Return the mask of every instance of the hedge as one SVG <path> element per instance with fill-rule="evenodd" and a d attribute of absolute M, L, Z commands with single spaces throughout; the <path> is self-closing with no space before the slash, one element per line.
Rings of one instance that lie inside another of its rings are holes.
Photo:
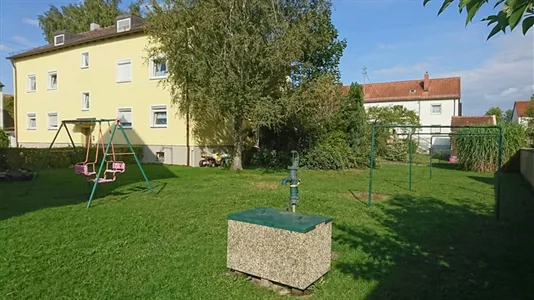
<path fill-rule="evenodd" d="M 43 157 L 44 157 L 48 148 L 0 148 L 0 169 L 17 169 L 22 168 L 31 170 L 35 170 Z M 72 147 L 54 147 L 49 154 L 47 161 L 43 168 L 44 169 L 67 168 L 72 166 L 77 163 L 85 160 L 86 148 L 76 148 L 78 155 L 73 151 Z M 119 155 L 116 159 L 127 163 L 135 163 L 134 155 Z M 134 150 L 140 161 L 143 156 L 143 146 L 133 146 Z M 115 153 L 130 153 L 129 147 L 123 146 L 119 147 L 115 146 Z M 90 148 L 89 161 L 94 161 L 95 157 L 95 148 Z M 103 156 L 101 151 L 99 154 L 99 162 Z"/>

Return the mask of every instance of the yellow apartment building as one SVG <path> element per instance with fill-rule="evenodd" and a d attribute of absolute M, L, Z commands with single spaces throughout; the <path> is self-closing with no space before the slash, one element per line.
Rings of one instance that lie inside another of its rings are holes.
<path fill-rule="evenodd" d="M 62 121 L 83 118 L 120 118 L 128 136 L 132 144 L 144 146 L 144 162 L 159 162 L 167 164 L 189 165 L 196 166 L 200 158 L 201 150 L 184 118 L 179 116 L 177 109 L 171 104 L 171 96 L 160 83 L 167 74 L 165 57 L 148 58 L 146 50 L 149 36 L 143 31 L 144 24 L 141 18 L 129 15 L 117 16 L 115 26 L 102 28 L 97 24 L 92 24 L 86 33 L 74 34 L 66 31 L 56 32 L 53 43 L 16 54 L 8 58 L 12 61 L 14 74 L 17 140 L 18 147 L 48 147 Z M 89 134 L 91 138 L 95 144 L 98 137 L 98 129 L 77 125 L 68 125 L 74 140 L 79 145 L 85 145 Z M 69 145 L 68 135 L 63 131 L 56 142 L 57 147 Z M 124 144 L 123 138 L 119 134 L 114 140 L 116 144 Z"/>

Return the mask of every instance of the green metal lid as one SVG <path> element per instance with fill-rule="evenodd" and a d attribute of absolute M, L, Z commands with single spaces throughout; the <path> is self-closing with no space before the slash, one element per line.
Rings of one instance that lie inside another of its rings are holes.
<path fill-rule="evenodd" d="M 310 231 L 315 228 L 315 226 L 321 223 L 331 222 L 332 218 L 323 216 L 295 213 L 264 207 L 260 207 L 249 210 L 235 213 L 229 215 L 227 219 L 260 225 L 281 229 L 303 233 Z"/>

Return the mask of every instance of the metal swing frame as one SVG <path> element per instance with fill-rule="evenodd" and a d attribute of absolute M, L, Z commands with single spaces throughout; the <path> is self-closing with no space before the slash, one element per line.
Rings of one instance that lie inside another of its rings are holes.
<path fill-rule="evenodd" d="M 149 180 L 129 140 L 119 119 L 99 119 L 93 118 L 91 119 L 63 120 L 44 156 L 41 160 L 35 173 L 27 188 L 25 195 L 29 193 L 39 172 L 43 167 L 48 158 L 54 144 L 62 129 L 65 128 L 66 131 L 74 151 L 79 158 L 79 154 L 68 128 L 66 124 L 83 125 L 91 125 L 93 126 L 97 124 L 101 127 L 101 123 L 106 122 L 108 123 L 113 122 L 111 130 L 111 134 L 106 146 L 102 160 L 99 167 L 98 171 L 94 180 L 87 181 L 91 189 L 91 193 L 87 203 L 86 209 L 90 207 L 96 191 L 97 186 L 107 163 L 106 158 L 108 155 L 109 151 L 113 144 L 113 140 L 118 129 L 121 132 L 131 152 L 129 153 L 118 153 L 121 154 L 126 154 L 133 155 L 136 162 L 141 172 L 150 192 L 154 192 Z M 113 157 L 115 160 L 115 154 L 113 150 Z M 87 145 L 89 149 L 91 145 Z"/>

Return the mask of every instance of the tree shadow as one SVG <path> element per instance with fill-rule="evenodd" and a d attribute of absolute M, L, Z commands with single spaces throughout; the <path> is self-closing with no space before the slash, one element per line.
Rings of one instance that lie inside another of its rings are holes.
<path fill-rule="evenodd" d="M 534 243 L 531 234 L 534 227 L 534 220 L 530 217 L 534 211 L 534 194 L 518 181 L 518 176 L 511 174 L 505 179 L 502 219 L 498 222 L 487 206 L 466 198 L 452 199 L 446 202 L 437 198 L 406 195 L 398 195 L 369 211 L 374 220 L 386 229 L 378 232 L 372 224 L 354 226 L 334 223 L 334 242 L 350 247 L 356 253 L 351 257 L 341 257 L 335 264 L 335 268 L 358 279 L 379 282 L 368 299 L 528 299 L 534 292 L 534 258 L 530 253 Z"/>
<path fill-rule="evenodd" d="M 47 169 L 40 171 L 34 182 L 30 191 L 26 194 L 30 182 L 0 182 L 1 197 L 0 206 L 0 220 L 9 218 L 45 208 L 80 204 L 88 201 L 91 190 L 91 184 L 86 181 L 84 176 L 75 174 L 73 166 L 67 169 Z M 98 185 L 92 202 L 92 206 L 100 205 L 98 200 L 107 196 L 126 198 L 142 193 L 149 192 L 148 186 L 143 177 L 141 170 L 131 155 L 129 155 L 125 173 L 117 173 L 115 182 Z M 154 164 L 143 164 L 142 168 L 153 188 L 154 195 L 159 194 L 166 184 L 158 181 L 178 177 L 167 166 L 160 163 Z M 144 146 L 145 144 L 135 130 L 131 129 L 123 130 L 133 146 Z M 76 144 L 83 140 L 80 129 L 76 127 L 69 130 Z M 115 132 L 116 136 L 113 141 L 115 147 L 123 147 L 126 143 L 121 132 Z M 68 135 L 60 132 L 61 137 L 57 144 L 68 144 Z M 85 159 L 85 148 L 80 148 L 77 155 L 82 157 L 78 161 Z M 104 141 L 109 141 L 110 133 L 107 129 L 104 135 Z M 143 155 L 156 155 L 153 153 L 146 153 L 150 149 L 145 146 Z M 124 155 L 119 155 L 115 157 L 117 161 L 125 159 Z M 108 155 L 107 160 L 113 160 L 112 156 Z M 95 157 L 91 157 L 88 161 L 94 161 Z M 99 157 L 104 156 L 101 151 Z M 140 162 L 143 157 L 139 157 Z"/>

